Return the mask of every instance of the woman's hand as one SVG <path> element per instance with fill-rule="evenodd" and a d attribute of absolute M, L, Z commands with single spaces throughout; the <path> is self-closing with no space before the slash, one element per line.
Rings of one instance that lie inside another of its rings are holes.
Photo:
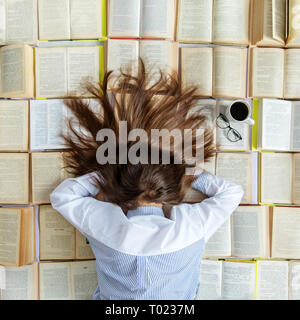
<path fill-rule="evenodd" d="M 104 195 L 102 191 L 101 191 L 96 195 L 95 194 L 94 198 L 100 201 L 104 201 Z"/>

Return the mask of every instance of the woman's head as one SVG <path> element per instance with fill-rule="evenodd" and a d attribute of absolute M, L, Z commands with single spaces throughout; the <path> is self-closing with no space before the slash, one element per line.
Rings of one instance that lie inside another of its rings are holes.
<path fill-rule="evenodd" d="M 186 169 L 195 167 L 195 164 L 189 162 L 183 154 L 178 162 L 178 141 L 172 133 L 177 132 L 181 144 L 186 129 L 192 129 L 191 143 L 190 147 L 195 157 L 198 146 L 195 129 L 199 128 L 203 129 L 204 146 L 201 146 L 203 153 L 202 157 L 205 161 L 212 156 L 213 144 L 213 137 L 212 130 L 206 123 L 207 118 L 201 111 L 188 115 L 189 111 L 197 104 L 196 87 L 182 88 L 179 76 L 159 72 L 159 78 L 153 85 L 153 77 L 157 78 L 157 73 L 146 73 L 144 63 L 140 59 L 138 72 L 134 73 L 121 71 L 117 77 L 111 71 L 105 74 L 103 83 L 98 85 L 88 84 L 87 89 L 100 107 L 98 112 L 88 104 L 88 100 L 74 98 L 66 99 L 65 103 L 74 115 L 68 121 L 71 134 L 63 134 L 67 147 L 71 150 L 65 154 L 66 168 L 76 176 L 96 171 L 98 178 L 96 182 L 103 192 L 106 200 L 122 207 L 124 211 L 137 208 L 140 203 L 153 203 L 162 204 L 168 207 L 182 202 L 184 195 L 194 178 L 186 173 Z M 103 132 L 108 129 L 115 134 L 115 138 L 111 141 L 99 138 L 99 132 Z M 153 140 L 153 132 L 160 133 L 165 132 L 171 132 L 167 145 L 157 136 Z M 106 162 L 112 147 L 116 148 L 114 154 L 116 161 Z M 142 130 L 143 135 L 134 134 L 136 140 L 129 137 L 136 129 Z M 126 123 L 125 132 L 120 130 L 119 122 Z M 132 156 L 136 158 L 132 161 Z"/>

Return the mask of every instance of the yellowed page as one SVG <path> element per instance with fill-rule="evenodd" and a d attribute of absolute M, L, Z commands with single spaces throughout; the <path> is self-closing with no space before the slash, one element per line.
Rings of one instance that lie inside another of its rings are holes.
<path fill-rule="evenodd" d="M 70 39 L 70 19 L 69 0 L 39 0 L 39 40 L 57 40 Z"/>
<path fill-rule="evenodd" d="M 41 98 L 47 98 L 62 97 L 68 94 L 67 86 L 67 52 L 66 48 L 62 47 L 58 47 L 56 48 L 35 48 L 36 76 L 36 97 Z"/>
<path fill-rule="evenodd" d="M 229 180 L 242 186 L 244 191 L 244 195 L 240 203 L 252 203 L 252 157 L 251 153 L 217 153 L 216 170 L 216 175 Z"/>
<path fill-rule="evenodd" d="M 284 49 L 268 48 L 254 48 L 252 52 L 253 53 L 252 68 L 252 97 L 272 97 L 283 98 L 284 71 Z"/>
<path fill-rule="evenodd" d="M 130 37 L 134 38 L 139 37 L 140 31 L 140 8 L 141 4 L 140 0 L 109 0 L 107 4 L 108 6 L 108 37 Z"/>
<path fill-rule="evenodd" d="M 10 0 L 6 1 L 7 7 L 6 11 L 7 13 L 6 19 L 7 27 L 7 43 L 18 43 L 36 44 L 38 39 L 37 5 L 38 1 L 36 0 Z"/>
<path fill-rule="evenodd" d="M 76 259 L 94 259 L 95 257 L 89 243 L 87 238 L 83 235 L 76 229 L 76 233 L 75 231 L 76 237 Z"/>
<path fill-rule="evenodd" d="M 40 260 L 63 259 L 75 259 L 75 229 L 60 213 L 53 209 L 51 205 L 41 205 L 39 214 L 40 228 Z"/>
<path fill-rule="evenodd" d="M 1 300 L 37 300 L 37 296 L 36 283 L 35 279 L 37 276 L 37 264 L 35 263 L 32 265 L 28 265 L 20 267 L 6 267 L 6 289 L 1 291 Z"/>
<path fill-rule="evenodd" d="M 232 215 L 232 255 L 237 257 L 241 257 L 264 258 L 269 258 L 269 248 L 268 244 L 270 240 L 268 232 L 269 231 L 267 221 L 268 211 L 266 206 L 239 206 Z"/>
<path fill-rule="evenodd" d="M 293 165 L 292 184 L 293 198 L 292 196 L 293 203 L 300 204 L 300 154 L 298 153 L 294 153 L 293 156 Z"/>
<path fill-rule="evenodd" d="M 299 46 L 300 42 L 300 0 L 290 0 L 288 1 L 289 5 L 289 15 L 288 20 L 289 18 L 288 29 L 288 34 L 287 45 L 292 47 L 293 46 Z"/>
<path fill-rule="evenodd" d="M 197 47 L 191 48 L 183 47 L 185 48 L 181 48 L 181 70 L 182 82 L 184 86 L 192 86 L 194 85 L 198 87 L 196 94 L 200 96 L 212 96 L 212 61 L 213 49 L 208 47 L 196 48 Z"/>
<path fill-rule="evenodd" d="M 98 83 L 100 79 L 99 70 L 99 46 L 94 46 L 92 47 L 72 47 L 67 48 L 67 53 L 68 87 L 68 94 L 71 95 L 89 96 L 85 89 L 84 91 L 84 86 L 88 81 L 94 83 Z"/>
<path fill-rule="evenodd" d="M 257 261 L 257 275 L 256 296 L 256 300 L 288 300 L 288 261 Z"/>
<path fill-rule="evenodd" d="M 93 295 L 97 287 L 98 283 L 96 268 L 95 261 L 84 261 L 80 262 L 71 262 L 71 271 L 73 295 L 72 299 L 77 300 L 93 300 Z"/>
<path fill-rule="evenodd" d="M 300 49 L 288 49 L 286 50 L 285 51 L 285 66 L 284 89 L 284 98 L 287 99 L 293 99 L 300 98 L 299 88 L 300 84 Z"/>
<path fill-rule="evenodd" d="M 149 37 L 152 38 L 162 38 L 169 39 L 173 40 L 174 36 L 175 18 L 175 0 L 163 0 L 165 1 L 157 0 L 142 0 L 141 3 L 141 22 L 140 26 L 141 28 L 140 33 L 140 37 L 145 38 Z"/>
<path fill-rule="evenodd" d="M 275 207 L 273 210 L 273 220 L 272 243 L 272 258 L 296 259 L 300 259 L 300 235 L 299 231 L 300 225 L 300 208 L 288 207 Z"/>
<path fill-rule="evenodd" d="M 0 48 L 0 70 L 3 70 L 0 74 L 1 78 L 0 96 L 7 98 L 29 98 L 33 97 L 33 49 L 26 45 L 11 45 Z"/>
<path fill-rule="evenodd" d="M 284 45 L 285 43 L 285 38 L 286 18 L 286 0 L 272 0 L 272 37 L 280 42 Z"/>
<path fill-rule="evenodd" d="M 28 101 L 2 100 L 4 101 L 0 101 L 0 150 L 5 151 L 28 151 Z"/>
<path fill-rule="evenodd" d="M 292 203 L 292 155 L 288 153 L 261 153 L 261 202 L 266 203 Z"/>
<path fill-rule="evenodd" d="M 214 0 L 213 30 L 213 42 L 220 43 L 247 44 L 249 43 L 249 28 L 250 6 L 250 0 Z"/>
<path fill-rule="evenodd" d="M 177 41 L 188 42 L 205 42 L 209 43 L 212 42 L 212 16 L 213 0 L 179 0 L 177 27 Z"/>
<path fill-rule="evenodd" d="M 70 267 L 70 263 L 56 262 L 58 263 L 39 263 L 39 272 L 40 294 L 40 300 L 72 300 L 71 272 Z"/>
<path fill-rule="evenodd" d="M 61 167 L 63 167 L 63 163 L 62 154 L 59 152 L 37 152 L 31 154 L 32 166 L 32 201 L 35 203 L 50 203 L 50 193 L 64 180 L 65 176 L 65 170 Z"/>
<path fill-rule="evenodd" d="M 1 45 L 6 43 L 6 1 L 4 0 L 0 0 L 0 43 Z"/>
<path fill-rule="evenodd" d="M 224 97 L 236 97 L 241 98 L 245 97 L 246 93 L 246 77 L 247 55 L 247 49 L 241 48 L 224 47 L 220 46 L 213 49 L 213 96 Z"/>
<path fill-rule="evenodd" d="M 0 208 L 0 264 L 8 266 L 11 265 L 18 266 L 19 264 L 20 235 L 21 231 L 21 209 L 17 208 Z"/>
<path fill-rule="evenodd" d="M 26 153 L 0 153 L 0 203 L 9 204 L 24 204 L 28 203 L 29 199 L 29 155 Z"/>

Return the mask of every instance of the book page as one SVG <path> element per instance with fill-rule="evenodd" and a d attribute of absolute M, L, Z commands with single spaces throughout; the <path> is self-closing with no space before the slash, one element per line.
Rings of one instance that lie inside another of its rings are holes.
<path fill-rule="evenodd" d="M 30 148 L 31 150 L 52 149 L 61 149 L 65 147 L 61 135 L 66 130 L 65 119 L 67 112 L 66 108 L 62 99 L 48 99 L 44 100 L 31 100 L 30 103 Z"/>
<path fill-rule="evenodd" d="M 246 76 L 247 54 L 247 49 L 241 48 L 236 48 L 230 47 L 220 46 L 213 49 L 213 96 L 226 97 L 236 97 L 240 98 L 245 97 L 246 91 Z"/>
<path fill-rule="evenodd" d="M 90 245 L 88 239 L 83 235 L 76 229 L 75 233 L 76 237 L 76 242 L 75 240 L 76 246 L 76 259 L 94 259 L 95 257 L 92 250 Z"/>
<path fill-rule="evenodd" d="M 59 152 L 38 152 L 31 154 L 32 166 L 32 201 L 36 203 L 50 203 L 49 195 L 65 178 L 65 170 L 61 167 L 63 167 L 63 163 L 62 154 Z"/>
<path fill-rule="evenodd" d="M 28 300 L 37 299 L 37 292 L 36 283 L 37 271 L 36 264 L 28 265 L 20 267 L 5 267 L 6 273 L 6 289 L 1 291 L 1 300 Z"/>
<path fill-rule="evenodd" d="M 277 48 L 252 48 L 252 97 L 273 97 L 282 98 L 283 96 L 284 63 L 284 50 Z"/>
<path fill-rule="evenodd" d="M 93 47 L 72 47 L 67 48 L 67 59 L 68 81 L 68 95 L 89 95 L 84 88 L 84 85 L 88 82 L 96 83 L 100 81 L 99 66 L 99 49 L 98 45 Z"/>
<path fill-rule="evenodd" d="M 51 205 L 41 205 L 39 214 L 40 228 L 40 260 L 63 259 L 75 259 L 75 229 L 60 213 L 53 209 Z"/>
<path fill-rule="evenodd" d="M 39 40 L 57 40 L 70 39 L 70 21 L 69 0 L 39 0 Z"/>
<path fill-rule="evenodd" d="M 1 79 L 0 83 L 1 85 L 0 94 L 5 97 L 18 97 L 23 95 L 26 89 L 25 81 L 25 47 L 22 45 L 12 45 L 0 48 L 0 63 L 1 63 L 0 67 L 1 73 L 0 72 Z"/>
<path fill-rule="evenodd" d="M 75 262 L 71 263 L 71 272 L 73 292 L 73 300 L 93 300 L 93 295 L 97 287 L 98 283 L 97 275 L 96 270 L 95 261 L 84 261 L 80 262 Z"/>
<path fill-rule="evenodd" d="M 0 150 L 5 151 L 27 151 L 28 147 L 28 101 L 14 101 L 2 100 L 0 103 Z"/>
<path fill-rule="evenodd" d="M 273 212 L 273 221 L 272 244 L 272 258 L 296 259 L 300 259 L 300 235 L 299 231 L 300 225 L 300 208 L 288 207 L 274 207 Z"/>
<path fill-rule="evenodd" d="M 273 5 L 272 1 L 274 0 L 261 0 L 264 2 L 263 13 L 263 40 L 262 42 L 269 44 L 273 42 L 274 41 L 273 36 L 273 12 L 275 12 L 273 9 Z"/>
<path fill-rule="evenodd" d="M 250 144 L 249 140 L 250 130 L 249 124 L 243 123 L 233 122 L 229 124 L 233 128 L 241 135 L 242 139 L 235 142 L 233 142 L 228 139 L 228 135 L 231 136 L 229 129 L 218 128 L 220 127 L 216 126 L 216 141 L 218 150 L 250 150 Z M 220 113 L 225 114 L 227 108 L 234 102 L 231 100 L 217 100 L 217 118 Z"/>
<path fill-rule="evenodd" d="M 35 48 L 36 58 L 36 97 L 41 98 L 62 97 L 67 95 L 67 52 L 66 48 L 60 47 L 55 48 Z"/>
<path fill-rule="evenodd" d="M 288 300 L 288 261 L 257 261 L 257 279 L 256 296 L 256 300 Z"/>
<path fill-rule="evenodd" d="M 287 153 L 262 153 L 261 156 L 261 202 L 266 203 L 292 203 L 292 159 L 291 154 Z"/>
<path fill-rule="evenodd" d="M 192 42 L 212 42 L 212 16 L 213 0 L 179 0 L 178 16 L 177 29 L 177 41 Z"/>
<path fill-rule="evenodd" d="M 262 127 L 260 135 L 261 135 L 262 143 L 261 148 L 267 150 L 289 151 L 291 147 L 291 138 L 290 140 L 291 132 L 291 123 L 292 105 L 290 101 L 271 99 L 262 99 L 260 102 L 260 108 L 262 108 L 261 112 L 262 116 L 261 121 Z"/>
<path fill-rule="evenodd" d="M 139 37 L 140 31 L 140 0 L 110 0 L 108 3 L 108 36 L 113 37 Z"/>
<path fill-rule="evenodd" d="M 208 47 L 196 48 L 186 48 L 181 48 L 181 70 L 182 82 L 184 86 L 197 86 L 198 88 L 196 94 L 200 96 L 212 96 L 212 61 L 213 49 Z"/>
<path fill-rule="evenodd" d="M 288 19 L 289 19 L 288 24 L 288 37 L 287 42 L 286 40 L 288 46 L 299 46 L 300 42 L 300 23 L 299 25 L 300 12 L 299 7 L 300 9 L 300 0 L 289 0 L 288 3 L 289 8 L 288 10 L 289 14 Z"/>
<path fill-rule="evenodd" d="M 162 38 L 173 39 L 174 35 L 175 17 L 175 0 L 167 0 L 163 1 L 159 0 L 142 0 L 141 3 L 141 17 L 140 28 L 141 26 L 140 35 L 142 37 L 155 37 Z"/>
<path fill-rule="evenodd" d="M 292 113 L 291 136 L 291 147 L 292 151 L 300 151 L 300 101 L 293 101 L 292 104 Z"/>
<path fill-rule="evenodd" d="M 70 263 L 65 263 L 60 262 L 56 263 L 39 263 L 40 291 L 40 300 L 71 300 L 72 298 L 71 274 L 70 269 Z"/>
<path fill-rule="evenodd" d="M 286 18 L 286 0 L 272 0 L 272 37 L 277 40 L 280 41 L 284 46 L 285 42 L 285 38 Z"/>
<path fill-rule="evenodd" d="M 212 236 L 208 241 L 206 244 L 205 249 L 203 255 L 203 257 L 222 257 L 231 256 L 231 226 L 230 219 L 228 219 Z"/>
<path fill-rule="evenodd" d="M 70 5 L 71 27 L 71 39 L 93 39 L 102 38 L 102 24 L 101 19 L 102 15 L 101 10 L 101 1 L 95 0 L 70 0 Z"/>
<path fill-rule="evenodd" d="M 268 227 L 266 216 L 266 211 L 264 206 L 239 206 L 232 215 L 232 255 L 238 257 L 243 257 L 264 258 L 268 257 L 269 253 L 267 252 L 269 240 Z"/>
<path fill-rule="evenodd" d="M 289 300 L 300 300 L 300 263 L 298 262 L 290 262 L 289 265 Z"/>
<path fill-rule="evenodd" d="M 119 69 L 121 68 L 125 71 L 130 66 L 137 70 L 139 53 L 139 41 L 135 40 L 129 40 L 107 39 L 107 71 L 113 70 L 115 74 L 119 74 Z"/>
<path fill-rule="evenodd" d="M 202 259 L 201 264 L 200 270 L 199 287 L 197 293 L 196 300 L 216 300 L 221 299 L 222 293 L 222 261 L 218 261 L 208 260 Z"/>
<path fill-rule="evenodd" d="M 252 159 L 250 153 L 217 153 L 216 171 L 216 175 L 233 182 L 241 185 L 244 191 L 244 195 L 240 203 L 251 203 L 252 199 Z"/>
<path fill-rule="evenodd" d="M 20 243 L 21 221 L 21 209 L 15 208 L 0 208 L 0 265 L 19 265 L 19 259 L 20 251 L 19 253 Z"/>
<path fill-rule="evenodd" d="M 214 3 L 213 30 L 213 42 L 222 43 L 244 44 L 248 44 L 249 40 L 249 24 L 250 4 L 250 0 L 215 0 Z"/>
<path fill-rule="evenodd" d="M 18 204 L 24 204 L 28 203 L 29 193 L 29 155 L 26 153 L 21 154 L 13 153 L 0 153 L 0 174 L 1 178 L 0 183 L 0 203 L 9 204 L 9 203 Z"/>
<path fill-rule="evenodd" d="M 293 175 L 292 181 L 292 185 L 293 197 L 292 202 L 298 204 L 300 204 L 300 154 L 298 153 L 294 153 L 293 156 L 293 172 L 292 177 Z"/>
<path fill-rule="evenodd" d="M 223 272 L 222 295 L 224 300 L 254 300 L 255 294 L 255 277 L 256 267 L 255 263 L 247 263 L 233 262 L 223 261 Z"/>
<path fill-rule="evenodd" d="M 38 39 L 38 34 L 37 11 L 37 0 L 10 0 L 6 1 L 7 7 L 7 16 L 6 20 L 7 28 L 7 43 L 14 43 L 18 42 L 32 44 L 36 44 Z"/>
<path fill-rule="evenodd" d="M 5 44 L 6 40 L 6 1 L 4 0 L 0 0 L 0 44 Z"/>
<path fill-rule="evenodd" d="M 299 88 L 300 84 L 300 49 L 289 49 L 285 50 L 285 65 L 284 98 L 286 99 L 291 99 L 300 98 Z"/>

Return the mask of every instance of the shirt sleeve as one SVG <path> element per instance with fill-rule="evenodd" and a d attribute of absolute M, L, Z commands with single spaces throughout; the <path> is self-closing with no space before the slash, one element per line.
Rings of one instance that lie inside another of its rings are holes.
<path fill-rule="evenodd" d="M 126 217 L 120 207 L 114 204 L 97 200 L 98 199 L 92 198 L 99 193 L 100 189 L 93 184 L 93 177 L 97 175 L 94 173 L 90 173 L 76 178 L 68 178 L 58 185 L 50 195 L 50 200 L 53 208 L 63 215 L 65 219 L 69 221 L 72 225 L 85 235 L 89 236 L 101 241 L 101 238 L 109 235 L 113 227 L 118 227 Z"/>
<path fill-rule="evenodd" d="M 208 198 L 199 203 L 191 204 L 190 210 L 192 217 L 190 217 L 191 221 L 199 225 L 204 231 L 205 242 L 207 242 L 209 239 L 217 230 L 230 216 L 238 206 L 243 196 L 244 192 L 241 186 L 217 176 L 204 172 L 193 182 L 192 187 L 198 190 L 208 196 Z"/>

